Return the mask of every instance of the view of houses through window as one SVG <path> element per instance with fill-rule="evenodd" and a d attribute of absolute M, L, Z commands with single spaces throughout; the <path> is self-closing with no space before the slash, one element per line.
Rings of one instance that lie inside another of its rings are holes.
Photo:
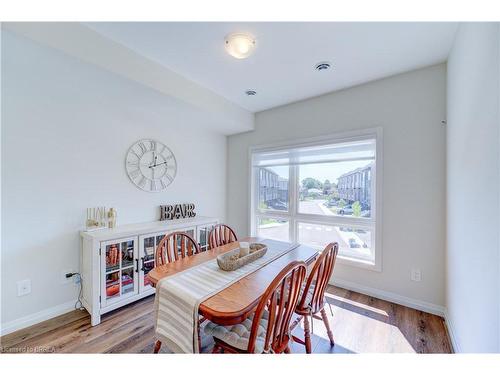
<path fill-rule="evenodd" d="M 263 209 L 271 209 L 287 211 L 288 210 L 289 176 L 289 170 L 288 166 L 282 167 L 275 167 L 261 168 L 259 171 L 259 207 Z"/>
<path fill-rule="evenodd" d="M 340 255 L 346 257 L 370 262 L 374 261 L 373 241 L 375 221 L 372 217 L 372 205 L 374 184 L 372 178 L 375 167 L 375 144 L 373 140 L 370 144 L 371 151 L 363 157 L 356 155 L 351 158 L 336 158 L 335 149 L 327 149 L 331 161 L 324 157 L 318 162 L 290 163 L 283 165 L 258 166 L 253 173 L 258 173 L 257 183 L 258 195 L 258 204 L 255 211 L 257 235 L 268 238 L 287 241 L 295 241 L 322 249 L 328 242 L 338 242 Z"/>

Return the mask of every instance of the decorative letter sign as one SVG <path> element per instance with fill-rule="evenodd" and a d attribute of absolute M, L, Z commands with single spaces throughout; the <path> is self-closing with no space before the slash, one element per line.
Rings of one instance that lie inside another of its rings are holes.
<path fill-rule="evenodd" d="M 160 216 L 160 220 L 162 221 L 166 220 L 170 220 L 182 218 L 191 218 L 196 216 L 195 211 L 194 213 L 195 205 L 191 203 L 189 204 L 163 205 L 160 206 L 161 215 Z"/>

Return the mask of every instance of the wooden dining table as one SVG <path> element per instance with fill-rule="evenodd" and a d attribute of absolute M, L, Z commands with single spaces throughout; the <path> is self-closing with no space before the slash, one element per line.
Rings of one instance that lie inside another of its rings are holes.
<path fill-rule="evenodd" d="M 202 302 L 199 307 L 199 314 L 215 323 L 223 325 L 230 325 L 242 322 L 252 313 L 268 286 L 283 268 L 291 262 L 296 261 L 304 261 L 309 267 L 319 255 L 319 251 L 304 245 L 300 245 L 239 280 Z M 147 274 L 154 286 L 159 280 L 213 259 L 219 255 L 239 247 L 238 241 L 229 244 L 217 247 L 192 256 L 186 257 L 170 263 L 156 267 Z M 265 238 L 253 237 L 248 237 L 240 240 L 247 242 L 261 242 Z"/>

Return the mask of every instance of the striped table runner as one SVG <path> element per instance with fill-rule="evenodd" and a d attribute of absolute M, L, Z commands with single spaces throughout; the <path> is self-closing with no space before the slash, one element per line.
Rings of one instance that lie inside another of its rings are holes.
<path fill-rule="evenodd" d="M 198 311 L 200 303 L 244 277 L 284 254 L 297 247 L 299 245 L 273 240 L 263 240 L 268 248 L 267 253 L 262 257 L 234 271 L 227 272 L 219 269 L 216 258 L 171 276 L 161 279 L 156 286 L 155 308 L 156 318 L 155 332 L 157 339 L 161 341 L 175 353 L 198 353 L 200 349 L 198 343 L 198 324 L 199 316 Z"/>

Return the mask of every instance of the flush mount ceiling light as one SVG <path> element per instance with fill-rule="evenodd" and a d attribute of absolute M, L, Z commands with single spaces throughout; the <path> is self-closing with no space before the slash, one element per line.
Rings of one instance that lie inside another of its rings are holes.
<path fill-rule="evenodd" d="M 249 57 L 253 52 L 255 48 L 256 42 L 254 37 L 248 34 L 240 33 L 233 33 L 226 36 L 225 41 L 225 47 L 227 52 L 232 56 L 238 59 L 243 59 Z"/>
<path fill-rule="evenodd" d="M 318 71 L 323 71 L 327 70 L 331 68 L 331 63 L 326 61 L 318 63 L 315 65 L 315 69 Z"/>
<path fill-rule="evenodd" d="M 254 90 L 246 90 L 245 93 L 248 96 L 254 96 L 258 93 Z"/>

